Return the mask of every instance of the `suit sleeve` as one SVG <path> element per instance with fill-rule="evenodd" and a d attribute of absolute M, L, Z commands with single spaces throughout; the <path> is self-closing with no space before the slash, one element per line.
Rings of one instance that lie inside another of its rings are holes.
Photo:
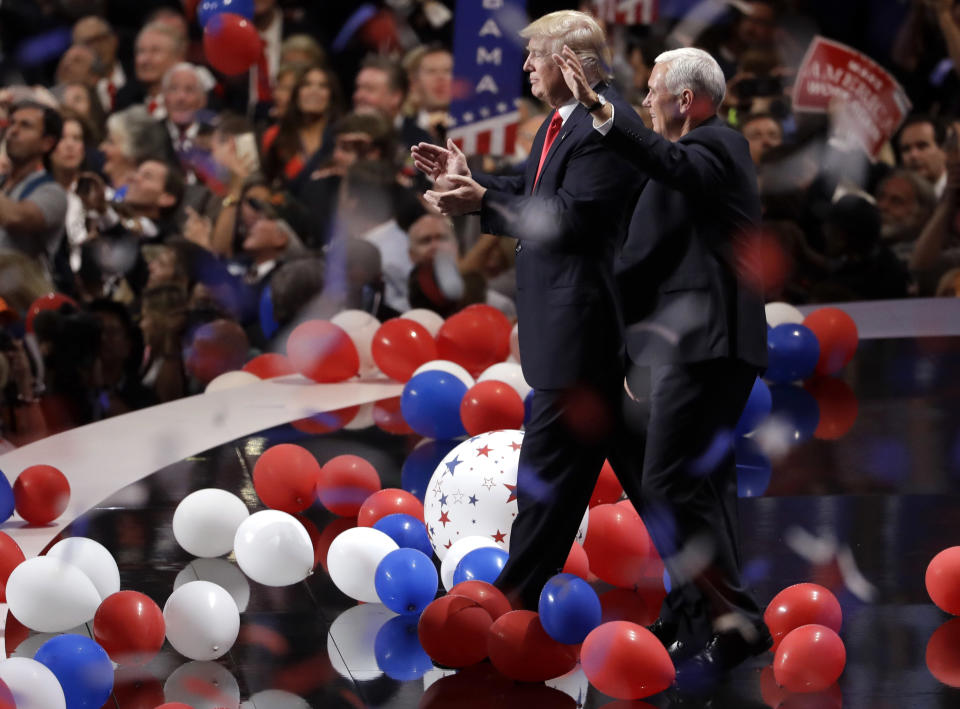
<path fill-rule="evenodd" d="M 494 176 L 483 173 L 476 172 L 472 175 L 476 182 L 487 189 L 510 194 L 521 195 L 524 191 L 524 178 L 522 170 L 519 175 L 498 176 Z"/>
<path fill-rule="evenodd" d="M 534 241 L 573 244 L 588 237 L 596 231 L 597 225 L 610 223 L 610 213 L 623 209 L 625 169 L 619 158 L 600 143 L 599 139 L 588 141 L 574 151 L 567 162 L 562 183 L 554 195 L 525 195 L 500 190 L 490 185 L 484 196 L 481 212 L 481 227 L 484 232 Z"/>
<path fill-rule="evenodd" d="M 613 124 L 603 141 L 608 147 L 632 161 L 644 170 L 650 177 L 682 192 L 698 194 L 713 190 L 724 185 L 726 181 L 727 168 L 720 150 L 722 144 L 719 140 L 706 142 L 702 137 L 682 143 L 667 140 L 646 127 L 635 111 L 617 111 L 614 116 Z"/>

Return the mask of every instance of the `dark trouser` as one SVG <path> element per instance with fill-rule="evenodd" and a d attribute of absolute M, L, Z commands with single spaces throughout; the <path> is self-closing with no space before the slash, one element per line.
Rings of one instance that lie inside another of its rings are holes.
<path fill-rule="evenodd" d="M 611 462 L 618 471 L 636 464 L 636 455 L 642 462 L 642 475 L 619 475 L 626 491 L 640 513 L 670 575 L 672 590 L 665 601 L 662 616 L 701 637 L 713 633 L 713 623 L 722 617 L 759 626 L 762 621 L 761 611 L 741 578 L 735 464 L 732 433 L 749 395 L 759 369 L 738 360 L 725 358 L 700 362 L 637 367 L 630 375 L 631 388 L 641 401 L 638 406 L 648 414 L 645 443 L 640 432 L 620 434 L 611 454 Z"/>
<path fill-rule="evenodd" d="M 606 455 L 621 391 L 621 382 L 612 381 L 602 386 L 572 390 L 535 390 L 519 460 L 517 487 L 518 513 L 512 525 L 508 561 L 495 584 L 518 606 L 536 611 L 542 586 L 554 575 L 560 572 L 570 551 Z"/>

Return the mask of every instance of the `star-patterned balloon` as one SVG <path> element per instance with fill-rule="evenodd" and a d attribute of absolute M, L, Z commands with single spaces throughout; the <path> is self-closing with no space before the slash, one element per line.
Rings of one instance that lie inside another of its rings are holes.
<path fill-rule="evenodd" d="M 517 512 L 517 474 L 520 450 L 524 433 L 518 430 L 501 430 L 481 434 L 465 441 L 450 451 L 437 467 L 429 483 L 424 500 L 424 514 L 430 540 L 436 554 L 442 560 L 454 542 L 469 536 L 486 536 L 503 549 L 509 551 L 511 540 L 511 527 Z M 576 539 L 581 545 L 586 535 L 588 513 L 586 509 Z"/>

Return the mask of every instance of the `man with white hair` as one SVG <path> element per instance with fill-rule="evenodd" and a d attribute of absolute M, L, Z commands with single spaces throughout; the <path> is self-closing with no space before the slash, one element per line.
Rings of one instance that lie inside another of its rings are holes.
<path fill-rule="evenodd" d="M 615 266 L 624 309 L 626 347 L 633 366 L 628 377 L 630 387 L 649 408 L 641 476 L 642 516 L 674 584 L 657 623 L 651 628 L 670 649 L 678 666 L 678 679 L 719 675 L 770 648 L 772 641 L 759 608 L 741 576 L 733 432 L 753 386 L 767 362 L 765 316 L 758 278 L 748 270 L 758 256 L 749 252 L 761 212 L 756 176 L 745 138 L 716 117 L 726 89 L 722 70 L 710 54 L 690 47 L 669 51 L 657 56 L 643 104 L 650 112 L 654 128 L 650 131 L 633 111 L 600 105 L 576 53 L 565 47 L 557 59 L 572 94 L 592 112 L 594 129 L 610 150 L 626 157 L 650 176 L 641 192 Z"/>
<path fill-rule="evenodd" d="M 487 530 L 509 541 L 511 555 L 496 584 L 518 605 L 535 611 L 543 584 L 563 567 L 603 463 L 617 415 L 623 379 L 622 345 L 612 267 L 614 250 L 640 182 L 636 168 L 603 147 L 603 137 L 593 129 L 588 111 L 577 103 L 552 56 L 567 44 L 581 57 L 598 102 L 616 103 L 618 114 L 632 112 L 607 85 L 611 56 L 603 31 L 592 17 L 577 11 L 558 11 L 539 18 L 520 33 L 528 42 L 524 70 L 529 73 L 532 93 L 554 109 L 540 127 L 522 176 L 497 177 L 469 172 L 464 154 L 449 140 L 446 148 L 421 143 L 413 148 L 415 164 L 436 183 L 424 197 L 446 215 L 480 212 L 483 233 L 519 238 L 516 250 L 517 296 L 521 361 L 525 378 L 535 391 L 520 455 L 517 485 L 518 513 L 510 530 Z"/>

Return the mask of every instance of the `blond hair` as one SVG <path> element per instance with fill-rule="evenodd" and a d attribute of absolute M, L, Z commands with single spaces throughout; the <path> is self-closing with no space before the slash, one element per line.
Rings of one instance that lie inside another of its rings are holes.
<path fill-rule="evenodd" d="M 568 10 L 561 10 L 542 16 L 520 31 L 520 36 L 526 39 L 541 38 L 548 40 L 552 45 L 552 50 L 558 54 L 564 45 L 568 46 L 578 55 L 588 79 L 593 81 L 612 78 L 612 56 L 604 31 L 593 17 L 583 12 Z"/>

